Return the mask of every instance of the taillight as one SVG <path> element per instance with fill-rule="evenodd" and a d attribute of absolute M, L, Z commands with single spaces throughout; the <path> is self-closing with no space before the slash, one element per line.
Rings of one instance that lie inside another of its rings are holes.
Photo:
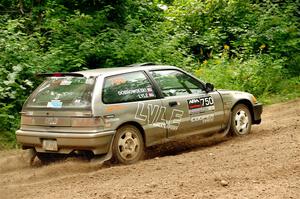
<path fill-rule="evenodd" d="M 22 116 L 21 119 L 21 125 L 30 125 L 34 124 L 34 120 L 33 117 Z"/>
<path fill-rule="evenodd" d="M 75 127 L 95 127 L 103 125 L 102 119 L 99 117 L 95 117 L 91 118 L 72 118 L 72 126 Z"/>

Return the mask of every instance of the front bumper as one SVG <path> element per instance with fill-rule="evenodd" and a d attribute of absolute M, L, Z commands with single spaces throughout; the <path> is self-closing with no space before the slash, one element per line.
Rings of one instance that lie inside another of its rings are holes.
<path fill-rule="evenodd" d="M 256 104 L 254 104 L 253 109 L 253 124 L 260 124 L 261 122 L 261 116 L 263 109 L 263 105 L 260 103 Z"/>
<path fill-rule="evenodd" d="M 75 150 L 88 150 L 92 151 L 95 155 L 108 153 L 109 147 L 112 141 L 113 136 L 115 133 L 115 131 L 108 131 L 93 133 L 67 133 L 47 132 L 43 132 L 23 130 L 16 130 L 16 136 L 17 142 L 21 144 L 23 148 L 34 148 L 38 152 L 47 152 L 62 153 L 67 154 Z M 48 140 L 46 139 L 56 140 L 58 149 L 57 151 L 47 151 L 43 149 L 43 140 Z"/>

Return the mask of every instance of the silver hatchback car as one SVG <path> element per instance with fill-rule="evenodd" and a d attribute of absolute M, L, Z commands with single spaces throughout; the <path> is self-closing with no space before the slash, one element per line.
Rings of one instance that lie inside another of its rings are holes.
<path fill-rule="evenodd" d="M 112 157 L 120 163 L 129 164 L 140 160 L 143 156 L 145 147 L 163 143 L 175 139 L 198 134 L 226 134 L 230 132 L 235 135 L 244 135 L 250 132 L 252 124 L 257 124 L 261 123 L 262 104 L 258 103 L 253 95 L 245 92 L 224 90 L 214 90 L 212 84 L 202 82 L 192 75 L 176 67 L 150 64 L 139 64 L 125 67 L 89 70 L 72 73 L 39 74 L 47 78 L 30 96 L 24 104 L 21 114 L 21 127 L 16 133 L 17 141 L 21 144 L 23 149 L 31 149 L 41 161 L 47 161 L 61 154 L 68 154 L 76 152 L 87 152 L 97 155 L 104 155 L 106 160 Z"/>

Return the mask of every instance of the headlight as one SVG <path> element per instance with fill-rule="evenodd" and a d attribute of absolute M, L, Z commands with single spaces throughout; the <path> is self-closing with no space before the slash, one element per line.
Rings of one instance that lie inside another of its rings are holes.
<path fill-rule="evenodd" d="M 257 99 L 252 95 L 252 101 L 255 105 L 257 103 Z"/>

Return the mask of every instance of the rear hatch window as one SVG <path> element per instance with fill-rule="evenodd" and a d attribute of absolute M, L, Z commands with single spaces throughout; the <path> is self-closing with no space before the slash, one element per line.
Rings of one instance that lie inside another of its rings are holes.
<path fill-rule="evenodd" d="M 25 105 L 26 108 L 51 108 L 55 109 L 72 108 L 88 109 L 91 105 L 91 101 L 95 78 L 76 77 L 72 77 L 68 76 L 69 77 L 50 77 L 40 85 L 28 99 Z"/>

